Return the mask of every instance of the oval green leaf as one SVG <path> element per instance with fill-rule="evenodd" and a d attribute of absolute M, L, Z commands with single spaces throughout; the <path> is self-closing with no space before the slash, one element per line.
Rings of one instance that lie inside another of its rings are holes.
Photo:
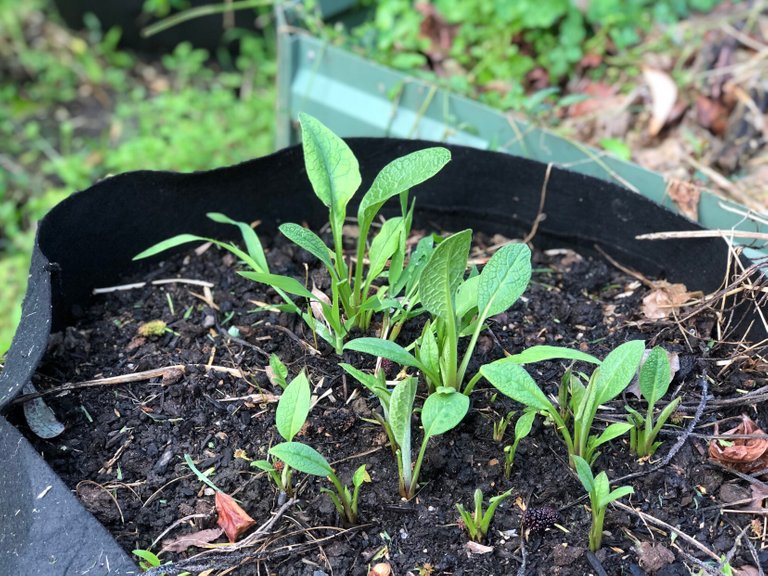
<path fill-rule="evenodd" d="M 634 340 L 622 344 L 608 354 L 598 370 L 595 384 L 597 405 L 604 404 L 617 396 L 627 387 L 637 371 L 645 349 L 645 343 L 641 340 Z"/>
<path fill-rule="evenodd" d="M 303 473 L 322 477 L 326 477 L 332 475 L 333 471 L 326 459 L 318 452 L 310 446 L 296 442 L 286 442 L 273 446 L 268 452 L 289 466 Z"/>
<path fill-rule="evenodd" d="M 393 342 L 379 338 L 367 337 L 352 340 L 346 343 L 343 348 L 346 350 L 351 350 L 369 354 L 375 356 L 385 358 L 403 366 L 410 366 L 422 369 L 422 364 L 411 354 L 403 347 Z"/>
<path fill-rule="evenodd" d="M 663 348 L 656 346 L 651 350 L 640 371 L 639 378 L 639 387 L 642 395 L 652 408 L 660 398 L 666 394 L 672 379 L 669 359 L 667 353 Z"/>
<path fill-rule="evenodd" d="M 422 304 L 427 310 L 438 317 L 445 318 L 450 314 L 454 314 L 454 296 L 457 288 L 462 279 L 465 270 L 472 237 L 472 231 L 468 229 L 448 237 L 436 247 L 427 264 L 421 272 L 419 280 L 419 293 Z"/>
<path fill-rule="evenodd" d="M 424 431 L 424 439 L 445 433 L 458 425 L 463 419 L 469 408 L 469 397 L 451 388 L 439 387 L 436 392 L 430 394 L 425 401 L 422 409 L 421 420 Z"/>
<path fill-rule="evenodd" d="M 305 424 L 311 405 L 311 395 L 310 386 L 306 375 L 302 370 L 288 385 L 283 392 L 278 403 L 276 411 L 276 424 L 278 431 L 285 440 L 290 442 Z"/>
<path fill-rule="evenodd" d="M 508 244 L 496 252 L 485 266 L 479 276 L 478 295 L 477 305 L 483 319 L 505 311 L 513 305 L 523 293 L 529 284 L 532 272 L 531 263 L 531 252 L 528 246 L 524 244 Z"/>
<path fill-rule="evenodd" d="M 394 389 L 391 394 L 389 406 L 389 421 L 395 441 L 401 449 L 406 450 L 410 453 L 411 439 L 411 419 L 417 386 L 417 378 L 409 377 L 399 383 Z"/>
<path fill-rule="evenodd" d="M 537 345 L 526 349 L 517 354 L 511 355 L 501 360 L 500 362 L 523 365 L 542 361 L 555 360 L 571 360 L 582 361 L 598 365 L 602 362 L 592 355 L 573 349 L 562 347 L 547 345 Z"/>
<path fill-rule="evenodd" d="M 507 362 L 503 359 L 480 367 L 481 374 L 496 388 L 503 394 L 523 404 L 536 410 L 542 410 L 552 413 L 555 408 L 527 371 L 519 365 Z"/>

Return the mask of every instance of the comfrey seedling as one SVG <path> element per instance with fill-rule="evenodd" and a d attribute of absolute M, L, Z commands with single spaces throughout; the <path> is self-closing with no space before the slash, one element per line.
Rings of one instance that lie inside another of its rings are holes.
<path fill-rule="evenodd" d="M 530 434 L 536 414 L 536 410 L 526 409 L 516 422 L 514 432 L 514 440 L 511 445 L 505 446 L 504 451 L 505 457 L 504 472 L 505 478 L 509 479 L 511 474 L 511 470 L 514 464 L 515 457 L 518 446 L 521 440 Z"/>
<path fill-rule="evenodd" d="M 488 508 L 483 512 L 483 492 L 479 488 L 474 491 L 474 512 L 471 513 L 466 510 L 461 503 L 457 503 L 456 507 L 458 511 L 471 540 L 482 543 L 486 536 L 492 519 L 499 504 L 512 495 L 512 489 L 490 499 Z"/>
<path fill-rule="evenodd" d="M 311 407 L 311 389 L 306 375 L 303 371 L 286 386 L 278 402 L 275 419 L 278 432 L 287 442 L 292 442 L 293 438 L 299 433 L 305 424 Z M 255 460 L 250 465 L 266 472 L 281 491 L 293 496 L 293 488 L 291 480 L 291 467 L 283 461 L 282 470 L 278 470 L 269 460 Z"/>
<path fill-rule="evenodd" d="M 655 441 L 659 432 L 681 402 L 681 397 L 677 397 L 662 410 L 654 425 L 654 411 L 656 402 L 666 394 L 672 379 L 669 359 L 665 350 L 659 347 L 653 347 L 639 372 L 639 388 L 642 396 L 648 404 L 645 416 L 628 406 L 624 407 L 629 413 L 629 423 L 633 426 L 630 430 L 630 449 L 640 457 L 652 456 L 661 443 Z"/>
<path fill-rule="evenodd" d="M 470 230 L 464 230 L 445 239 L 435 248 L 428 262 L 421 272 L 418 287 L 421 305 L 430 313 L 431 319 L 425 326 L 416 347 L 415 355 L 396 343 L 374 338 L 361 338 L 348 342 L 345 348 L 387 358 L 402 365 L 416 367 L 424 374 L 431 391 L 440 386 L 460 391 L 475 345 L 487 319 L 506 310 L 514 304 L 526 289 L 531 277 L 530 249 L 525 244 L 508 244 L 494 254 L 480 273 L 464 280 L 472 235 Z M 458 345 L 461 336 L 471 336 L 463 357 L 459 362 Z M 467 394 L 472 390 L 468 385 Z"/>
<path fill-rule="evenodd" d="M 366 470 L 366 465 L 361 465 L 355 472 L 352 479 L 353 491 L 343 485 L 326 459 L 312 447 L 298 442 L 285 442 L 274 446 L 269 450 L 271 454 L 289 466 L 306 474 L 327 478 L 332 484 L 335 490 L 320 489 L 329 496 L 340 514 L 349 524 L 357 524 L 359 492 L 363 483 L 372 481 Z"/>
<path fill-rule="evenodd" d="M 622 344 L 614 350 L 601 362 L 592 356 L 578 351 L 546 346 L 533 347 L 517 355 L 510 356 L 481 367 L 480 374 L 502 393 L 526 406 L 527 410 L 543 414 L 552 419 L 565 442 L 569 454 L 571 466 L 574 467 L 574 456 L 580 456 L 591 464 L 599 454 L 597 447 L 627 432 L 633 425 L 623 422 L 610 424 L 600 435 L 592 435 L 593 423 L 598 407 L 619 395 L 629 384 L 637 370 L 644 351 L 644 342 L 637 340 Z M 560 410 L 551 402 L 522 365 L 543 360 L 566 359 L 583 361 L 600 365 L 593 372 L 586 385 L 577 377 L 571 377 L 568 388 L 559 395 L 562 405 Z"/>
<path fill-rule="evenodd" d="M 410 500 L 415 495 L 418 485 L 419 475 L 429 440 L 454 428 L 462 421 L 469 408 L 469 398 L 450 388 L 441 387 L 427 397 L 421 411 L 421 420 L 423 431 L 423 438 L 414 467 L 412 460 L 412 430 L 411 423 L 418 380 L 414 377 L 408 377 L 398 382 L 394 389 L 390 391 L 381 377 L 372 376 L 364 373 L 347 364 L 341 364 L 342 368 L 352 375 L 377 396 L 382 408 L 382 414 L 376 417 L 386 431 L 394 452 L 398 468 L 400 495 Z"/>
<path fill-rule="evenodd" d="M 609 481 L 605 472 L 601 471 L 597 476 L 593 476 L 590 466 L 583 458 L 575 455 L 574 460 L 577 473 L 580 481 L 589 495 L 592 518 L 592 523 L 589 535 L 589 548 L 595 553 L 601 545 L 604 519 L 606 509 L 608 504 L 623 497 L 634 493 L 634 489 L 630 486 L 622 486 L 611 491 Z"/>
<path fill-rule="evenodd" d="M 330 343 L 339 355 L 348 332 L 354 327 L 367 328 L 373 313 L 399 306 L 396 296 L 406 287 L 407 281 L 400 282 L 405 270 L 406 243 L 411 227 L 413 207 L 408 205 L 408 190 L 437 174 L 450 159 L 450 153 L 446 148 L 435 147 L 417 151 L 392 161 L 381 170 L 360 202 L 357 213 L 359 231 L 356 241 L 355 260 L 350 268 L 343 254 L 343 227 L 347 214 L 347 206 L 362 182 L 357 159 L 346 143 L 315 118 L 305 114 L 300 114 L 304 159 L 308 177 L 315 194 L 328 209 L 333 245 L 330 249 L 319 236 L 298 224 L 288 223 L 279 226 L 285 236 L 317 258 L 327 270 L 331 279 L 331 296 L 314 288 L 309 289 L 292 277 L 272 274 L 269 270 L 261 245 L 252 229 L 247 224 L 235 222 L 220 214 L 208 214 L 215 221 L 238 225 L 248 248 L 246 253 L 231 244 L 187 234 L 166 240 L 139 254 L 137 258 L 149 257 L 170 248 L 192 241 L 211 241 L 235 254 L 253 270 L 239 273 L 245 277 L 272 286 L 286 303 L 280 310 L 299 313 L 315 334 Z M 374 220 L 385 203 L 393 197 L 399 197 L 402 215 L 386 221 L 369 245 L 369 236 Z M 305 298 L 314 304 L 312 312 L 302 312 L 289 296 Z M 384 278 L 388 262 L 387 283 L 374 288 L 374 283 Z"/>

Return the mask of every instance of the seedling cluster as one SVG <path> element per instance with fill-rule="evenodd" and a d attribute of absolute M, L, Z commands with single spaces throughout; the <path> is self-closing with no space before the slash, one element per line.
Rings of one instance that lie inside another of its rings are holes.
<path fill-rule="evenodd" d="M 238 227 L 244 246 L 183 233 L 147 249 L 136 258 L 148 257 L 188 242 L 209 241 L 237 256 L 249 270 L 239 274 L 272 287 L 283 303 L 270 309 L 299 314 L 314 334 L 327 342 L 338 355 L 354 350 L 380 359 L 373 374 L 345 362 L 339 365 L 378 400 L 379 410 L 373 418 L 385 431 L 398 472 L 400 497 L 411 500 L 418 493 L 419 477 L 430 440 L 459 426 L 470 409 L 470 395 L 483 377 L 500 393 L 523 405 L 523 410 L 515 420 L 513 441 L 503 447 L 505 477 L 509 480 L 520 442 L 530 434 L 538 417 L 552 423 L 567 448 L 570 466 L 589 495 L 592 516 L 591 549 L 600 548 L 605 509 L 609 503 L 632 493 L 631 486 L 611 489 L 606 473 L 591 471 L 603 446 L 629 432 L 631 449 L 639 456 L 651 456 L 658 446 L 657 435 L 681 400 L 673 400 L 656 417 L 656 404 L 667 392 L 671 378 L 667 355 L 661 348 L 652 349 L 644 363 L 645 343 L 639 339 L 621 344 L 602 360 L 578 350 L 552 346 L 535 346 L 475 368 L 475 348 L 488 319 L 511 308 L 525 292 L 532 276 L 531 253 L 526 244 L 510 243 L 497 250 L 480 271 L 467 265 L 473 232 L 466 229 L 446 237 L 426 236 L 411 250 L 408 245 L 415 205 L 408 190 L 437 174 L 450 159 L 449 150 L 435 146 L 396 159 L 383 168 L 359 202 L 357 210 L 358 234 L 346 242 L 355 246 L 353 259 L 344 254 L 344 227 L 349 205 L 362 182 L 357 160 L 347 144 L 317 120 L 305 114 L 300 115 L 306 171 L 314 194 L 328 209 L 331 245 L 303 226 L 289 222 L 279 227 L 282 234 L 321 262 L 330 280 L 327 294 L 297 278 L 271 273 L 259 238 L 250 226 L 218 213 L 207 214 L 213 221 Z M 283 441 L 269 448 L 270 460 L 255 460 L 251 465 L 265 472 L 281 492 L 294 495 L 293 471 L 328 479 L 333 489 L 324 489 L 345 522 L 353 525 L 359 518 L 358 500 L 362 484 L 372 481 L 364 464 L 352 474 L 351 488 L 341 482 L 331 463 L 313 447 L 297 440 L 313 406 L 309 380 L 303 371 L 288 383 L 288 368 L 274 355 L 267 366 L 271 381 L 283 391 L 276 412 L 276 428 Z M 471 539 L 480 542 L 485 538 L 497 507 L 512 494 L 512 489 L 492 498 L 485 509 L 482 490 L 475 491 L 473 512 L 455 505 Z M 639 390 L 648 407 L 644 414 L 627 405 L 628 419 L 602 425 L 598 409 L 624 392 L 639 371 Z M 571 362 L 561 380 L 557 396 L 548 397 L 525 366 L 551 360 Z M 403 324 L 418 315 L 426 315 L 420 335 L 413 342 L 397 343 Z M 399 214 L 384 221 L 373 236 L 374 224 L 385 202 L 398 198 Z M 538 529 L 550 526 L 558 514 L 550 510 L 529 517 Z M 515 413 L 509 413 L 494 425 L 494 439 L 501 443 Z M 388 381 L 381 364 L 383 359 L 404 368 L 393 381 Z M 379 333 L 349 340 L 351 330 L 369 331 L 375 314 Z M 594 366 L 589 375 L 576 370 L 577 363 Z M 422 431 L 413 430 L 418 418 Z"/>

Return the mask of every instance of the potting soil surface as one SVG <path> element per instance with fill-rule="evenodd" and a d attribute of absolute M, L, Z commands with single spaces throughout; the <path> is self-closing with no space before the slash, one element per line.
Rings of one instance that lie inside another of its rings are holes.
<path fill-rule="evenodd" d="M 34 381 L 40 391 L 65 384 L 166 368 L 159 376 L 129 383 L 102 384 L 50 396 L 46 399 L 67 429 L 54 440 L 39 440 L 26 428 L 19 410 L 10 414 L 50 464 L 127 551 L 152 548 L 165 561 L 181 561 L 201 552 L 191 573 L 240 565 L 232 574 L 329 575 L 362 574 L 391 567 L 392 575 L 485 574 L 632 574 L 687 575 L 699 569 L 692 557 L 714 568 L 717 562 L 682 538 L 628 511 L 608 507 L 602 548 L 593 557 L 587 550 L 590 515 L 582 486 L 568 467 L 565 446 L 553 427 L 538 417 L 530 436 L 520 443 L 510 478 L 504 476 L 504 447 L 513 441 L 514 424 L 522 409 L 482 380 L 472 395 L 470 413 L 456 429 L 430 440 L 417 496 L 408 502 L 399 496 L 396 464 L 381 427 L 372 421 L 379 402 L 338 367 L 340 359 L 294 315 L 257 311 L 260 302 L 280 303 L 272 290 L 236 275 L 241 265 L 229 254 L 212 247 L 200 254 L 191 251 L 166 259 L 145 277 L 126 281 L 184 278 L 211 282 L 212 288 L 182 283 L 152 285 L 98 295 L 76 324 L 51 338 L 49 351 Z M 693 433 L 665 466 L 658 466 L 679 439 L 700 404 L 705 373 L 710 399 L 693 432 L 712 432 L 711 423 L 747 412 L 759 424 L 768 425 L 766 405 L 712 407 L 711 399 L 734 397 L 759 385 L 761 376 L 744 367 L 719 372 L 716 362 L 732 353 L 726 345 L 712 345 L 715 321 L 707 311 L 681 322 L 647 319 L 641 312 L 649 287 L 600 259 L 584 257 L 568 249 L 534 253 L 534 278 L 523 296 L 510 310 L 492 318 L 480 338 L 468 373 L 473 375 L 481 364 L 537 344 L 571 346 L 601 358 L 622 342 L 638 338 L 676 354 L 679 365 L 664 405 L 674 394 L 683 396 L 681 407 L 661 435 L 662 445 L 652 459 L 642 461 L 630 454 L 627 436 L 608 443 L 592 468 L 616 479 L 629 474 L 634 493 L 622 502 L 682 531 L 718 556 L 732 552 L 731 567 L 768 562 L 768 553 L 756 538 L 763 523 L 755 515 L 721 513 L 722 507 L 751 497 L 749 483 L 708 461 L 705 439 Z M 317 402 L 297 440 L 312 446 L 328 458 L 344 483 L 363 462 L 372 480 L 361 488 L 359 526 L 345 526 L 321 487 L 331 487 L 324 479 L 294 473 L 299 498 L 288 507 L 268 477 L 249 462 L 267 457 L 269 447 L 281 441 L 275 427 L 275 397 L 281 393 L 264 371 L 273 352 L 289 367 L 290 378 L 306 369 Z M 259 526 L 281 513 L 257 545 L 228 552 L 207 551 L 181 538 L 194 533 L 197 545 L 217 534 L 213 493 L 192 474 L 183 457 L 187 454 L 223 491 L 233 496 Z M 499 505 L 483 546 L 468 547 L 468 537 L 458 521 L 457 502 L 471 508 L 476 487 L 488 498 L 512 489 L 512 496 Z M 280 240 L 269 252 L 270 269 L 328 289 L 328 281 L 310 255 Z M 555 396 L 566 362 L 540 362 L 527 368 L 547 393 Z M 644 411 L 644 404 L 627 392 L 599 412 L 599 424 L 625 418 L 625 402 Z M 531 533 L 521 520 L 526 507 L 556 509 L 557 521 Z M 140 336 L 137 328 L 151 320 L 164 320 L 168 329 L 159 336 Z M 370 372 L 376 359 L 347 351 L 342 360 Z M 405 345 L 417 337 L 425 320 L 413 319 L 398 340 Z M 493 425 L 510 412 L 515 412 L 502 441 L 493 440 Z M 478 258 L 495 239 L 485 238 L 473 251 Z M 418 417 L 413 417 L 415 451 L 421 440 Z M 388 366 L 388 378 L 395 379 L 400 367 Z M 589 373 L 589 365 L 577 363 L 575 368 Z M 424 388 L 420 387 L 416 405 L 424 400 Z"/>

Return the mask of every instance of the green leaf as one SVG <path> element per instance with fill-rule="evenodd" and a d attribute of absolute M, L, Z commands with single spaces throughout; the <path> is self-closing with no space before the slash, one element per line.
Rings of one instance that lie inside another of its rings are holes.
<path fill-rule="evenodd" d="M 610 503 L 623 497 L 634 493 L 634 489 L 630 486 L 624 486 L 616 488 L 612 491 L 606 496 L 600 499 L 599 502 L 600 507 L 605 507 Z"/>
<path fill-rule="evenodd" d="M 595 383 L 596 389 L 596 405 L 604 404 L 617 396 L 627 387 L 637 371 L 645 349 L 645 343 L 641 340 L 633 340 L 620 345 L 605 358 L 598 370 Z"/>
<path fill-rule="evenodd" d="M 367 276 L 369 283 L 379 276 L 385 268 L 387 262 L 392 256 L 398 248 L 400 238 L 403 233 L 403 221 L 402 217 L 396 217 L 385 221 L 380 230 L 373 240 L 369 249 L 368 255 L 369 261 L 369 268 Z"/>
<path fill-rule="evenodd" d="M 478 295 L 477 307 L 484 319 L 505 311 L 511 307 L 519 298 L 528 286 L 531 276 L 531 252 L 528 246 L 524 244 L 507 244 L 495 253 L 484 267 L 479 276 Z"/>
<path fill-rule="evenodd" d="M 601 361 L 592 355 L 573 349 L 562 347 L 546 345 L 537 345 L 526 349 L 517 354 L 511 355 L 503 359 L 503 362 L 518 364 L 528 364 L 542 361 L 557 360 L 569 360 L 582 361 L 594 364 L 600 365 Z"/>
<path fill-rule="evenodd" d="M 161 561 L 157 555 L 148 550 L 142 549 L 137 549 L 132 551 L 132 555 L 133 554 L 146 562 L 149 566 L 154 567 L 158 567 L 161 565 Z"/>
<path fill-rule="evenodd" d="M 367 337 L 362 337 L 347 342 L 344 346 L 344 350 L 352 350 L 369 354 L 375 356 L 385 358 L 403 366 L 410 366 L 422 369 L 422 364 L 411 354 L 403 347 L 393 342 L 379 338 Z"/>
<path fill-rule="evenodd" d="M 642 395 L 648 403 L 651 408 L 655 405 L 657 401 L 665 395 L 669 387 L 671 380 L 671 373 L 669 360 L 666 352 L 663 348 L 656 346 L 651 351 L 645 361 L 640 371 L 639 378 L 639 387 Z"/>
<path fill-rule="evenodd" d="M 276 470 L 270 462 L 266 460 L 257 460 L 250 462 L 250 466 L 255 467 L 264 471 L 269 472 L 275 472 Z"/>
<path fill-rule="evenodd" d="M 595 480 L 589 465 L 583 458 L 577 455 L 573 455 L 572 457 L 575 464 L 577 474 L 582 485 L 587 492 L 591 494 L 594 487 Z"/>
<path fill-rule="evenodd" d="M 371 478 L 366 469 L 366 465 L 364 464 L 358 467 L 353 475 L 352 482 L 354 487 L 356 488 L 360 486 L 365 482 L 371 482 Z"/>
<path fill-rule="evenodd" d="M 296 442 L 286 442 L 273 446 L 268 452 L 292 468 L 304 473 L 322 477 L 326 477 L 332 475 L 333 471 L 326 459 L 318 452 L 310 446 Z"/>
<path fill-rule="evenodd" d="M 280 232 L 293 242 L 314 256 L 324 264 L 328 270 L 335 270 L 332 262 L 329 249 L 319 236 L 310 230 L 294 223 L 284 223 L 279 228 Z"/>
<path fill-rule="evenodd" d="M 505 395 L 529 407 L 551 413 L 555 411 L 554 407 L 546 396 L 526 370 L 517 364 L 504 363 L 504 359 L 481 366 L 480 372 L 492 385 Z"/>
<path fill-rule="evenodd" d="M 275 353 L 270 355 L 269 361 L 269 365 L 273 373 L 275 378 L 282 389 L 286 389 L 287 383 L 288 370 L 284 363 L 280 359 Z"/>
<path fill-rule="evenodd" d="M 624 434 L 632 428 L 634 428 L 632 424 L 625 422 L 616 422 L 611 424 L 598 436 L 590 438 L 590 442 L 592 449 L 596 448 L 601 445 L 614 439 Z"/>
<path fill-rule="evenodd" d="M 358 220 L 362 223 L 369 223 L 387 200 L 402 193 L 434 176 L 450 161 L 451 155 L 447 149 L 440 147 L 434 147 L 417 151 L 396 159 L 389 163 L 379 172 L 370 188 L 362 198 L 358 211 Z"/>
<path fill-rule="evenodd" d="M 246 272 L 242 271 L 238 274 L 248 279 L 264 284 L 268 285 L 294 295 L 314 300 L 319 300 L 298 281 L 291 277 L 273 274 L 256 272 Z"/>
<path fill-rule="evenodd" d="M 439 373 L 439 350 L 437 341 L 435 335 L 434 328 L 429 319 L 423 329 L 418 352 L 418 357 L 420 361 L 425 367 L 427 372 L 437 374 Z"/>
<path fill-rule="evenodd" d="M 515 425 L 514 434 L 515 435 L 514 442 L 516 444 L 523 438 L 529 435 L 537 413 L 535 410 L 527 410 L 518 419 Z"/>
<path fill-rule="evenodd" d="M 290 442 L 305 424 L 311 405 L 311 391 L 306 374 L 302 371 L 291 381 L 283 392 L 278 403 L 276 411 L 276 426 L 278 431 L 285 440 Z"/>
<path fill-rule="evenodd" d="M 480 275 L 468 279 L 460 284 L 456 292 L 455 300 L 456 314 L 458 318 L 462 318 L 471 311 L 478 308 L 478 292 L 480 280 Z"/>
<path fill-rule="evenodd" d="M 454 296 L 465 270 L 472 237 L 472 231 L 468 229 L 448 237 L 436 247 L 429 261 L 420 274 L 419 285 L 419 293 L 422 304 L 429 312 L 441 318 L 445 318 L 454 313 Z"/>
<path fill-rule="evenodd" d="M 318 120 L 304 113 L 299 113 L 305 165 L 309 179 L 316 195 L 330 211 L 336 224 L 343 223 L 347 204 L 361 184 L 361 179 L 358 162 L 353 153 L 346 143 Z"/>
<path fill-rule="evenodd" d="M 208 218 L 215 222 L 229 224 L 237 227 L 240 231 L 248 253 L 251 257 L 261 268 L 256 271 L 263 272 L 269 272 L 268 264 L 264 252 L 263 247 L 257 235 L 251 226 L 244 222 L 238 222 L 221 213 L 212 212 L 206 214 Z"/>
<path fill-rule="evenodd" d="M 436 391 L 427 397 L 422 408 L 421 419 L 425 439 L 447 432 L 457 426 L 465 416 L 469 408 L 469 397 L 451 388 L 445 387 L 438 387 Z"/>
<path fill-rule="evenodd" d="M 417 386 L 417 378 L 409 377 L 399 383 L 392 391 L 389 406 L 389 421 L 393 436 L 396 442 L 401 449 L 406 450 L 410 453 L 411 440 L 411 419 Z"/>
<path fill-rule="evenodd" d="M 133 257 L 133 261 L 146 258 L 153 256 L 180 245 L 196 241 L 205 242 L 210 240 L 207 238 L 189 234 L 181 234 L 155 244 Z"/>
<path fill-rule="evenodd" d="M 593 493 L 596 497 L 596 501 L 601 508 L 600 503 L 608 494 L 610 489 L 609 481 L 607 475 L 603 470 L 594 478 L 592 495 Z"/>
<path fill-rule="evenodd" d="M 384 406 L 388 409 L 390 396 L 390 391 L 379 380 L 375 375 L 365 373 L 353 366 L 346 363 L 340 363 L 339 366 L 345 371 L 357 380 L 374 394 L 375 394 L 382 404 Z"/>

